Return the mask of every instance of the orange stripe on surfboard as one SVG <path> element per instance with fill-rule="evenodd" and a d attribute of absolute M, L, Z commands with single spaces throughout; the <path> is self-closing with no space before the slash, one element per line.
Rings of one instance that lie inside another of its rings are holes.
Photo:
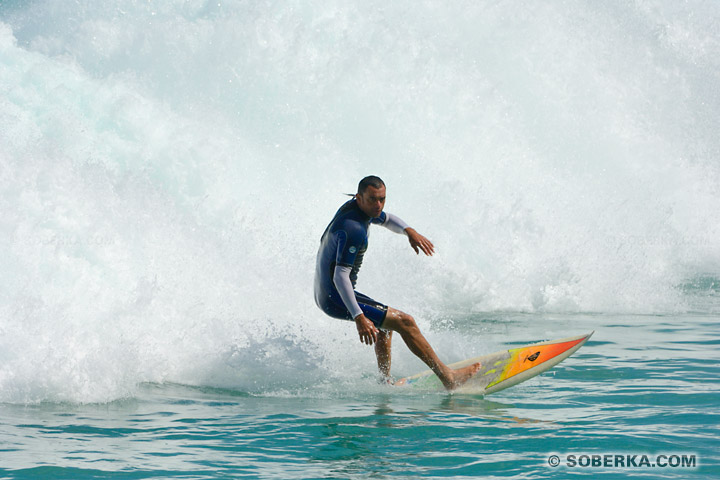
<path fill-rule="evenodd" d="M 557 356 L 579 344 L 587 338 L 585 337 L 580 339 L 572 341 L 543 345 L 528 346 L 509 350 L 511 357 L 502 374 L 493 382 L 486 387 L 488 388 L 545 362 Z"/>

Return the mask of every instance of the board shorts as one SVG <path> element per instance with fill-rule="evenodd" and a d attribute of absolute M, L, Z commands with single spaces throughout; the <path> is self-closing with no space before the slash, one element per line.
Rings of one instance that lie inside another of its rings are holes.
<path fill-rule="evenodd" d="M 367 318 L 379 329 L 380 329 L 387 315 L 388 308 L 389 307 L 359 292 L 354 292 L 359 306 Z M 328 315 L 334 318 L 346 320 L 353 320 L 352 316 L 337 293 L 333 295 L 325 296 L 323 301 L 318 301 L 318 306 Z M 337 299 L 333 298 L 337 295 Z"/>

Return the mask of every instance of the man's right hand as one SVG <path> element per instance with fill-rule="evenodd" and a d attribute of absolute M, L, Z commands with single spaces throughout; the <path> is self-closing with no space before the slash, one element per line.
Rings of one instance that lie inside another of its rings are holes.
<path fill-rule="evenodd" d="M 370 345 L 374 344 L 377 340 L 378 330 L 375 326 L 364 314 L 361 314 L 355 317 L 355 321 L 361 342 Z"/>

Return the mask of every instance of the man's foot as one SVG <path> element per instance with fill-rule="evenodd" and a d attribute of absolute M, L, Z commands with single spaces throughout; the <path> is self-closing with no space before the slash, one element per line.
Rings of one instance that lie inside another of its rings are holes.
<path fill-rule="evenodd" d="M 440 378 L 446 389 L 451 390 L 458 388 L 464 384 L 481 369 L 481 363 L 476 363 L 465 367 L 453 370 L 451 370 L 451 377 L 444 379 Z"/>

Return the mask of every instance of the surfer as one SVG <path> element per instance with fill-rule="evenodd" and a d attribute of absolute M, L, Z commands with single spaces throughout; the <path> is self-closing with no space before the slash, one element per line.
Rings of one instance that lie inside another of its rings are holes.
<path fill-rule="evenodd" d="M 369 176 L 362 179 L 353 198 L 341 206 L 323 233 L 317 257 L 314 292 L 317 305 L 330 317 L 355 321 L 360 341 L 368 345 L 374 345 L 379 369 L 384 378 L 390 382 L 391 350 L 392 331 L 398 332 L 410 350 L 426 364 L 440 379 L 445 387 L 450 390 L 459 387 L 480 369 L 479 363 L 455 370 L 451 369 L 441 361 L 420 331 L 413 317 L 403 312 L 376 301 L 365 295 L 354 290 L 359 270 L 368 245 L 368 229 L 370 224 L 381 225 L 396 233 L 406 235 L 417 255 L 421 251 L 430 257 L 434 252 L 434 244 L 410 227 L 398 217 L 383 211 L 386 195 L 385 183 L 377 176 Z"/>

